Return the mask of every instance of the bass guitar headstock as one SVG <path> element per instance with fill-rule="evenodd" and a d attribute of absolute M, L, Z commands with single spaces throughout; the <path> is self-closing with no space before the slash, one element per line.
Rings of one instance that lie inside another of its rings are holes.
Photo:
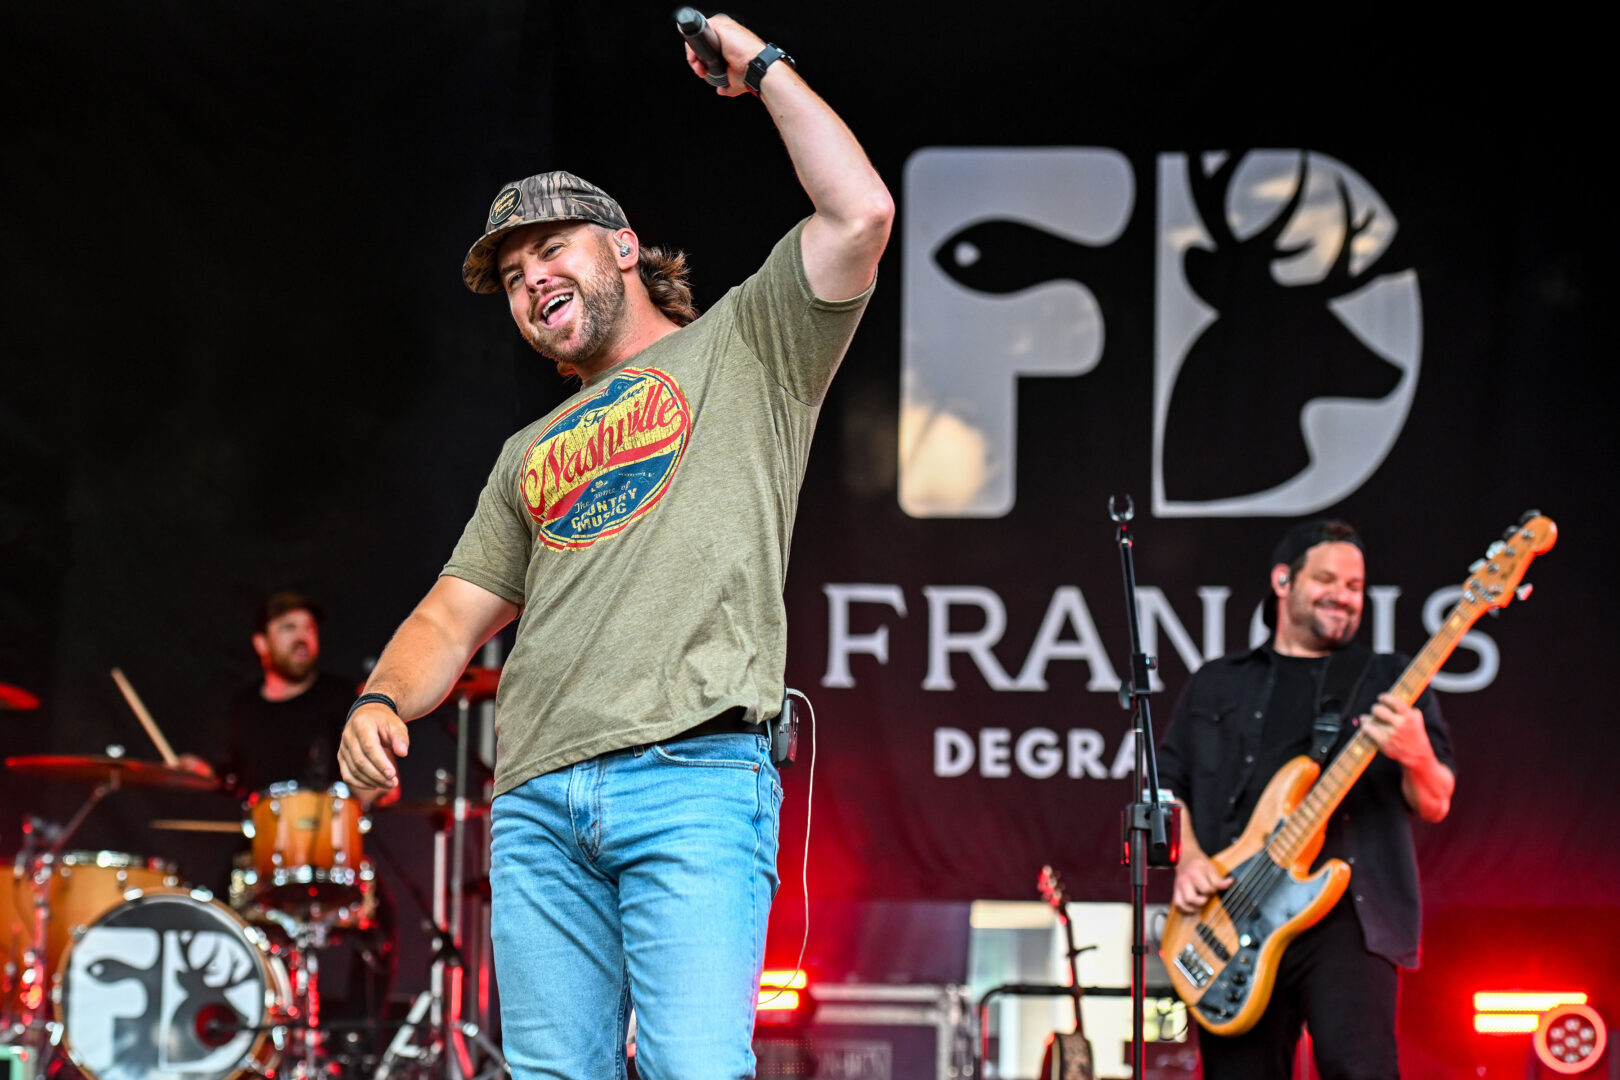
<path fill-rule="evenodd" d="M 1489 545 L 1484 557 L 1474 562 L 1463 585 L 1459 608 L 1472 608 L 1477 613 L 1502 608 L 1515 599 L 1527 599 L 1532 586 L 1521 584 L 1531 561 L 1554 546 L 1557 536 L 1557 527 L 1551 519 L 1532 510 L 1526 513 L 1519 524 L 1506 530 L 1502 538 Z"/>

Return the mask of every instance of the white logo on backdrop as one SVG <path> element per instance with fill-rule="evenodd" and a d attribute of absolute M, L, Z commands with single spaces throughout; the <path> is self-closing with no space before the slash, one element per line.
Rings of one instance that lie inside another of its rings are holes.
<path fill-rule="evenodd" d="M 1131 216 L 1135 201 L 1134 178 L 1128 161 L 1115 151 L 1095 149 L 930 149 L 916 151 L 906 164 L 899 493 L 900 506 L 912 516 L 993 517 L 1008 514 L 1015 502 L 1016 380 L 1023 375 L 1082 375 L 1096 367 L 1103 348 L 1104 314 L 1082 280 L 1089 250 L 1115 241 Z"/>
<path fill-rule="evenodd" d="M 1316 512 L 1357 490 L 1386 458 L 1407 418 L 1421 365 L 1421 311 L 1416 273 L 1400 263 L 1395 215 L 1366 181 L 1341 162 L 1311 151 L 1279 150 L 1231 154 L 1164 154 L 1158 160 L 1152 448 L 1153 512 L 1162 517 L 1290 516 Z M 1016 380 L 1023 375 L 1084 375 L 1100 361 L 1108 316 L 1086 284 L 1100 249 L 1118 240 L 1136 204 L 1133 173 L 1123 155 L 1102 149 L 929 149 L 914 153 L 906 166 L 899 499 L 912 516 L 988 517 L 1008 514 L 1016 499 Z"/>

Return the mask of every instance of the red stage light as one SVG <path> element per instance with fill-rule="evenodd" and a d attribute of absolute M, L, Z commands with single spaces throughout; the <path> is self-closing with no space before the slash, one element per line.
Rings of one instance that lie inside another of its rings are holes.
<path fill-rule="evenodd" d="M 798 990 L 806 988 L 808 984 L 807 975 L 801 970 L 768 970 L 762 972 L 760 983 L 762 988 L 782 988 Z"/>
<path fill-rule="evenodd" d="M 1589 996 L 1583 991 L 1480 991 L 1473 995 L 1474 1014 L 1473 1023 L 1475 1033 L 1497 1035 L 1524 1034 L 1535 1032 L 1547 1011 L 1569 1006 L 1584 1006 Z"/>
<path fill-rule="evenodd" d="M 1501 991 L 1483 991 L 1474 993 L 1473 1001 L 1476 1012 L 1533 1012 L 1539 1014 L 1556 1006 L 1568 1004 L 1585 1004 L 1589 1001 L 1587 993 L 1575 991 L 1541 992 Z"/>
<path fill-rule="evenodd" d="M 797 991 L 782 989 L 762 989 L 759 993 L 758 1010 L 763 1011 L 772 1011 L 795 1010 L 800 1006 L 800 995 Z"/>
<path fill-rule="evenodd" d="M 1606 1045 L 1606 1026 L 1597 1012 L 1585 1004 L 1566 1004 L 1547 1010 L 1532 1040 L 1537 1056 L 1547 1067 L 1560 1074 L 1573 1075 L 1586 1071 L 1596 1064 L 1602 1056 Z"/>
<path fill-rule="evenodd" d="M 1487 1013 L 1474 1015 L 1474 1031 L 1483 1034 L 1527 1034 L 1536 1030 L 1540 1019 L 1537 1013 Z"/>
<path fill-rule="evenodd" d="M 768 970 L 762 973 L 757 1001 L 757 1024 L 797 1024 L 806 1020 L 808 1011 L 800 1008 L 810 1004 L 807 994 L 808 980 L 803 970 Z"/>

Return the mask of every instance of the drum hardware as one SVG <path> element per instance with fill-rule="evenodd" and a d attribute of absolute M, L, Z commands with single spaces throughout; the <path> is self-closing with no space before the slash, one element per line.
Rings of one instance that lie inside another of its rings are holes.
<path fill-rule="evenodd" d="M 252 841 L 254 899 L 268 908 L 290 912 L 303 921 L 324 921 L 360 902 L 369 891 L 373 872 L 361 855 L 362 838 L 371 826 L 359 800 L 340 782 L 323 792 L 305 788 L 294 782 L 274 784 L 248 798 L 240 831 Z"/>
<path fill-rule="evenodd" d="M 466 837 L 469 802 L 467 788 L 471 705 L 476 695 L 481 700 L 494 696 L 499 671 L 490 679 L 490 669 L 470 668 L 458 680 L 455 732 L 456 740 L 453 808 L 448 830 L 441 827 L 435 834 L 435 923 L 449 928 L 451 949 L 435 958 L 431 984 L 442 999 L 429 1009 L 445 1051 L 446 1080 L 462 1080 L 476 1075 L 463 1019 L 465 966 L 463 962 Z M 440 873 L 448 846 L 448 875 Z"/>
<path fill-rule="evenodd" d="M 149 827 L 161 830 L 232 834 L 242 834 L 242 824 L 240 820 L 225 821 L 192 819 L 153 819 L 148 822 Z"/>
<path fill-rule="evenodd" d="M 287 963 L 271 949 L 267 935 L 201 889 L 162 887 L 130 890 L 125 901 L 82 928 L 62 955 L 51 984 L 59 1044 L 76 1069 L 92 1080 L 116 1073 L 123 1080 L 222 1080 L 271 1073 L 294 1046 L 291 1035 L 309 1009 Z"/>
<path fill-rule="evenodd" d="M 15 979 L 20 991 L 20 1014 L 17 1021 L 31 1030 L 42 1008 L 47 965 L 51 960 L 47 930 L 48 885 L 67 843 L 101 799 L 124 786 L 164 787 L 185 790 L 212 790 L 218 785 L 214 778 L 185 769 L 125 758 L 122 747 L 113 745 L 104 756 L 60 755 L 13 756 L 6 759 L 6 768 L 26 775 L 94 784 L 89 796 L 66 825 L 59 826 L 31 815 L 25 817 L 23 831 L 24 842 L 14 864 L 14 883 L 26 877 L 32 892 L 32 931 L 26 971 L 20 966 Z"/>
<path fill-rule="evenodd" d="M 15 685 L 0 683 L 0 711 L 27 711 L 37 709 L 40 703 L 37 696 Z"/>
<path fill-rule="evenodd" d="M 67 755 L 30 755 L 7 757 L 5 763 L 8 769 L 28 776 L 109 786 L 109 791 L 121 787 L 150 787 L 196 791 L 217 791 L 220 783 L 216 777 L 181 766 L 174 766 L 124 757 L 121 747 L 111 746 L 105 756 Z"/>
<path fill-rule="evenodd" d="M 469 820 L 488 814 L 488 803 L 468 798 L 469 740 L 472 703 L 493 698 L 500 669 L 469 667 L 452 689 L 457 708 L 454 729 L 456 752 L 454 771 L 437 770 L 433 799 L 379 809 L 433 814 L 433 891 L 431 899 L 423 897 L 408 874 L 398 873 L 397 861 L 376 835 L 370 839 L 380 859 L 396 869 L 396 878 L 424 916 L 422 927 L 434 937 L 429 989 L 421 993 L 385 1053 L 373 1080 L 388 1080 L 391 1073 L 410 1070 L 413 1074 L 442 1067 L 444 1080 L 479 1080 L 508 1072 L 504 1056 L 477 1024 L 463 1019 L 464 977 L 470 971 L 480 979 L 486 961 L 481 953 L 469 964 L 466 955 L 464 898 L 469 894 L 466 866 L 466 827 Z M 475 1067 L 475 1049 L 482 1068 Z"/>
<path fill-rule="evenodd" d="M 88 1080 L 101 1080 L 114 1071 L 120 1080 L 242 1080 L 265 1075 L 320 1080 L 337 1074 L 339 1063 L 328 1038 L 349 1030 L 374 1030 L 374 1020 L 328 1021 L 320 1015 L 320 951 L 331 944 L 332 927 L 326 922 L 297 922 L 283 912 L 269 911 L 276 921 L 262 924 L 216 900 L 207 889 L 162 886 L 128 890 L 123 901 L 77 931 L 56 964 L 50 984 L 55 1018 L 48 1022 L 48 1037 Z M 146 992 L 133 993 L 126 982 Z"/>
<path fill-rule="evenodd" d="M 479 703 L 495 699 L 502 670 L 496 667 L 468 666 L 457 679 L 452 690 L 452 694 L 471 703 Z"/>
<path fill-rule="evenodd" d="M 92 783 L 91 795 L 65 826 L 29 815 L 9 889 L 0 886 L 0 1035 L 26 1049 L 37 1075 L 44 1075 L 58 1046 L 88 1080 L 100 1080 L 97 1069 L 117 1071 L 119 1080 L 183 1080 L 233 1080 L 270 1073 L 317 1080 L 336 1074 L 343 1048 L 327 1045 L 326 1034 L 348 1029 L 375 1029 L 375 1021 L 322 1024 L 319 1012 L 319 951 L 348 929 L 370 925 L 375 897 L 373 867 L 360 857 L 359 838 L 369 824 L 347 789 L 313 792 L 278 784 L 274 795 L 279 815 L 263 809 L 257 830 L 251 813 L 234 822 L 158 818 L 152 825 L 177 831 L 264 834 L 283 841 L 268 857 L 272 870 L 252 901 L 283 903 L 289 910 L 260 906 L 237 912 L 215 900 L 208 890 L 183 888 L 172 864 L 118 852 L 65 851 L 84 820 L 101 800 L 124 785 L 191 790 L 221 790 L 218 780 L 188 768 L 127 759 L 116 745 L 103 756 L 46 755 L 8 758 L 5 765 L 25 775 Z M 152 978 L 154 947 L 165 972 L 161 993 L 189 993 L 188 1001 L 165 1013 L 192 1025 L 164 1033 L 163 1048 L 152 1050 L 156 1028 L 125 1028 L 116 1037 L 154 1060 L 107 1059 L 108 1024 L 135 1022 L 119 1010 L 152 995 L 131 994 L 124 982 Z M 271 974 L 254 976 L 232 936 L 247 942 Z M 263 1008 L 257 1015 L 231 996 L 260 983 Z M 161 1065 L 177 1038 L 188 1058 L 177 1073 Z M 137 956 L 115 955 L 144 939 Z M 188 953 L 184 937 L 201 938 Z M 98 975 L 119 976 L 105 987 Z"/>
<path fill-rule="evenodd" d="M 89 796 L 64 826 L 27 814 L 22 827 L 23 842 L 13 866 L 9 907 L 15 907 L 8 950 L 0 996 L 0 1026 L 8 1027 L 21 1043 L 37 1051 L 36 1073 L 43 1073 L 63 1035 L 62 1023 L 50 1018 L 46 982 L 56 971 L 67 947 L 81 929 L 124 898 L 129 887 L 167 887 L 179 884 L 172 867 L 142 857 L 113 852 L 63 852 L 88 815 L 105 797 L 125 786 L 153 787 L 183 790 L 215 790 L 218 782 L 189 769 L 126 758 L 122 747 L 114 745 L 103 756 L 37 755 L 7 757 L 6 768 L 24 775 L 92 784 Z"/>
<path fill-rule="evenodd" d="M 447 796 L 436 796 L 430 799 L 414 800 L 399 800 L 383 808 L 391 814 L 421 814 L 448 821 L 454 814 L 455 810 L 453 800 Z M 487 817 L 490 808 L 487 802 L 469 800 L 465 812 L 468 818 Z"/>

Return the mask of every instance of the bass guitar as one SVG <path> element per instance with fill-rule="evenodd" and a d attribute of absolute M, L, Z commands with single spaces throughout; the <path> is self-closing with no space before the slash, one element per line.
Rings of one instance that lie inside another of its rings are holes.
<path fill-rule="evenodd" d="M 1164 927 L 1160 952 L 1173 987 L 1201 1026 L 1218 1035 L 1239 1035 L 1251 1029 L 1266 1009 L 1283 952 L 1298 935 L 1322 919 L 1345 892 L 1352 870 L 1343 860 L 1331 859 L 1311 874 L 1332 814 L 1377 754 L 1377 744 L 1360 728 L 1324 770 L 1307 755 L 1291 760 L 1269 781 L 1241 837 L 1211 859 L 1223 876 L 1231 876 L 1234 883 L 1191 916 L 1171 908 Z M 1411 706 L 1469 629 L 1486 612 L 1528 595 L 1529 587 L 1519 585 L 1532 560 L 1555 545 L 1556 524 L 1532 511 L 1471 566 L 1458 603 L 1390 691 Z"/>

